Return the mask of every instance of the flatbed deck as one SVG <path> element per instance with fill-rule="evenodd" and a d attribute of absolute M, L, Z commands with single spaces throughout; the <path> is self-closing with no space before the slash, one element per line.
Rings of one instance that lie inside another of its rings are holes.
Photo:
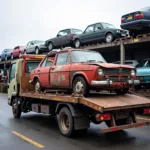
<path fill-rule="evenodd" d="M 150 100 L 146 98 L 139 96 L 134 95 L 132 94 L 128 94 L 120 96 L 119 96 L 115 94 L 100 93 L 96 94 L 97 93 L 92 94 L 88 97 L 86 98 L 81 96 L 77 96 L 62 94 L 56 94 L 44 93 L 26 92 L 20 92 L 20 96 L 37 99 L 49 100 L 53 101 L 64 102 L 75 103 L 82 104 L 98 111 L 102 112 L 118 110 L 124 109 L 128 109 L 141 107 L 145 107 L 150 106 Z"/>

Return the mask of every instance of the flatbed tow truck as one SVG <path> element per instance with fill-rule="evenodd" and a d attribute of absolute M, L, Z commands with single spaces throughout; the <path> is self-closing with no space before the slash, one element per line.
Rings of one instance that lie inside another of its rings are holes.
<path fill-rule="evenodd" d="M 91 122 L 98 124 L 105 122 L 108 128 L 100 129 L 100 133 L 114 132 L 115 131 L 147 125 L 149 125 L 150 123 L 149 121 L 145 121 L 139 122 L 136 119 L 136 112 L 139 110 L 150 110 L 150 100 L 146 98 L 130 94 L 122 95 L 117 95 L 113 93 L 93 93 L 88 97 L 84 97 L 81 95 L 70 94 L 66 94 L 62 91 L 58 91 L 53 93 L 48 93 L 48 91 L 41 92 L 39 93 L 34 91 L 34 86 L 29 83 L 30 78 L 29 74 L 31 69 L 34 69 L 30 66 L 34 62 L 38 62 L 44 57 L 39 55 L 23 55 L 21 59 L 16 60 L 11 63 L 9 74 L 8 85 L 9 85 L 8 92 L 8 104 L 12 107 L 12 111 L 15 118 L 20 118 L 22 112 L 26 113 L 32 111 L 45 114 L 56 115 L 58 120 L 59 127 L 61 134 L 67 137 L 70 137 L 76 133 L 80 132 L 85 134 L 90 126 Z M 29 69 L 28 71 L 27 65 Z"/>

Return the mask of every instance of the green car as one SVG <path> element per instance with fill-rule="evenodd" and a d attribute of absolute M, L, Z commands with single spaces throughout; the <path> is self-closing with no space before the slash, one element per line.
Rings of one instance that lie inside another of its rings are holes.
<path fill-rule="evenodd" d="M 74 40 L 73 38 L 75 48 L 79 48 L 81 45 L 86 44 L 90 44 L 99 43 L 105 41 L 103 42 L 109 43 L 115 40 L 115 39 L 128 36 L 128 32 L 129 31 L 125 30 L 118 29 L 111 24 L 99 22 L 100 23 L 96 23 L 88 26 L 82 34 L 74 36 Z"/>

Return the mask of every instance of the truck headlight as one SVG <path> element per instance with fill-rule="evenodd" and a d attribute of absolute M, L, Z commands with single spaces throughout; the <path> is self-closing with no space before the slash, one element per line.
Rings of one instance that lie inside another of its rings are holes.
<path fill-rule="evenodd" d="M 135 76 L 136 74 L 135 70 L 131 70 L 131 76 Z"/>
<path fill-rule="evenodd" d="M 98 69 L 98 74 L 99 76 L 103 76 L 104 74 L 102 69 Z"/>

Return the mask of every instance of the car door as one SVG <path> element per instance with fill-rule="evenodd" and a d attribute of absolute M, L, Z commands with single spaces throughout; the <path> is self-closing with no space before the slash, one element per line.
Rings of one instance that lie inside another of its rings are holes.
<path fill-rule="evenodd" d="M 95 29 L 94 39 L 96 39 L 98 41 L 104 38 L 105 36 L 105 30 L 104 32 L 103 27 L 101 23 L 97 23 L 96 25 L 95 23 L 95 27 L 94 31 Z"/>
<path fill-rule="evenodd" d="M 67 44 L 67 39 L 68 31 L 67 30 L 64 30 L 60 31 L 57 35 L 57 36 L 54 40 L 54 45 L 58 47 L 59 47 L 63 46 Z"/>
<path fill-rule="evenodd" d="M 50 76 L 51 81 L 50 81 L 52 89 L 53 88 L 64 88 L 69 87 L 69 76 L 70 66 L 68 56 L 68 52 L 60 52 L 62 53 L 58 53 L 56 62 L 55 66 L 52 66 L 50 73 L 51 78 Z"/>
<path fill-rule="evenodd" d="M 52 61 L 47 58 L 49 57 L 46 57 L 42 63 L 41 66 L 36 69 L 37 73 L 36 73 L 39 77 L 40 82 L 43 88 L 44 87 L 49 87 L 50 85 L 50 69 L 52 65 Z"/>
<path fill-rule="evenodd" d="M 95 39 L 94 40 L 95 30 L 94 32 L 95 25 L 89 25 L 80 37 L 82 42 L 85 43 L 89 42 L 93 42 Z"/>

